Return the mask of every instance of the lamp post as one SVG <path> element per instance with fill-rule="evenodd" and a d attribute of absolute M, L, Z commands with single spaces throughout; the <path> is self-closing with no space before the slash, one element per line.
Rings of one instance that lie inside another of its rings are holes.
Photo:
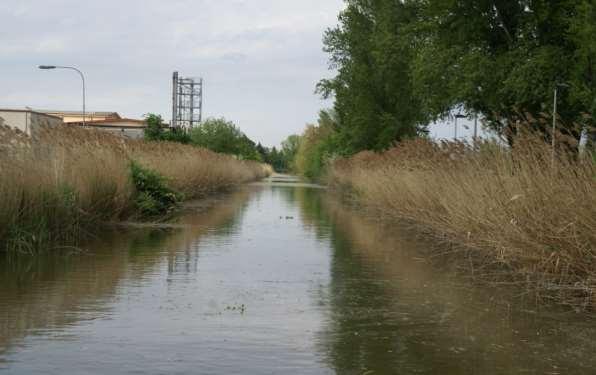
<path fill-rule="evenodd" d="M 39 69 L 45 70 L 60 69 L 68 69 L 76 71 L 80 76 L 82 80 L 82 84 L 83 112 L 83 127 L 87 126 L 86 125 L 86 113 L 85 92 L 85 79 L 83 73 L 78 69 L 74 67 L 64 66 L 45 65 L 41 65 L 40 64 Z"/>
<path fill-rule="evenodd" d="M 554 88 L 554 92 L 553 115 L 553 123 L 551 139 L 552 145 L 552 162 L 551 160 L 552 166 L 554 166 L 555 158 L 556 133 L 557 111 L 558 89 L 561 88 L 570 87 L 566 84 L 560 83 L 556 83 Z"/>

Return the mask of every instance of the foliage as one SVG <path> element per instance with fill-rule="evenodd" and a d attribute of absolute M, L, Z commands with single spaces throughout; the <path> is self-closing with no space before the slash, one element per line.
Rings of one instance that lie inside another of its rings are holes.
<path fill-rule="evenodd" d="M 349 0 L 339 17 L 340 25 L 327 31 L 324 38 L 325 49 L 330 55 L 330 66 L 338 71 L 335 78 L 321 81 L 317 88 L 325 97 L 335 96 L 335 109 L 338 118 L 337 127 L 339 152 L 352 153 L 365 149 L 382 149 L 391 145 L 394 141 L 413 137 L 423 131 L 428 119 L 421 109 L 421 103 L 413 93 L 411 71 L 411 67 L 415 51 L 411 42 L 410 25 L 416 18 L 416 9 L 407 2 L 388 0 L 369 1 L 365 0 Z"/>
<path fill-rule="evenodd" d="M 145 115 L 147 126 L 144 131 L 144 139 L 150 141 L 164 141 L 175 142 L 184 144 L 188 144 L 192 141 L 189 135 L 183 128 L 173 128 L 169 129 L 164 126 L 162 117 L 152 113 Z"/>
<path fill-rule="evenodd" d="M 179 128 L 172 128 L 168 131 L 163 133 L 160 140 L 179 143 L 186 144 L 190 144 L 192 140 L 188 132 L 183 129 Z"/>
<path fill-rule="evenodd" d="M 299 145 L 293 161 L 297 173 L 309 179 L 314 180 L 320 179 L 323 175 L 327 163 L 335 157 L 338 148 L 337 141 L 337 134 L 334 129 L 336 124 L 333 111 L 321 111 L 317 125 L 307 125 L 306 129 L 300 138 Z"/>
<path fill-rule="evenodd" d="M 447 115 L 456 107 L 481 115 L 490 127 L 504 134 L 515 133 L 517 121 L 531 119 L 551 110 L 555 84 L 564 83 L 569 86 L 559 91 L 559 127 L 562 132 L 578 139 L 581 126 L 593 128 L 593 115 L 596 108 L 596 5 L 593 0 L 568 0 L 546 1 L 472 0 L 346 0 L 346 6 L 339 16 L 339 25 L 327 31 L 324 38 L 325 49 L 330 55 L 330 67 L 338 72 L 334 78 L 320 81 L 318 88 L 325 97 L 335 96 L 335 107 L 338 117 L 337 139 L 340 152 L 349 154 L 366 149 L 382 150 L 393 143 L 423 134 L 427 123 Z M 521 122 L 550 136 L 548 124 Z"/>
<path fill-rule="evenodd" d="M 192 144 L 209 149 L 216 152 L 234 155 L 239 158 L 245 160 L 261 160 L 259 153 L 257 151 L 255 143 L 251 140 L 232 122 L 228 121 L 223 118 L 217 119 L 211 118 L 192 130 L 190 136 Z"/>
<path fill-rule="evenodd" d="M 275 171 L 280 172 L 284 172 L 288 171 L 288 166 L 285 161 L 284 155 L 274 146 L 271 148 L 266 148 L 261 146 L 263 152 L 261 153 L 263 161 L 272 166 Z"/>
<path fill-rule="evenodd" d="M 283 159 L 286 169 L 291 171 L 295 170 L 294 161 L 300 145 L 300 141 L 301 137 L 295 134 L 289 136 L 282 142 L 281 146 L 281 154 L 283 155 Z"/>
<path fill-rule="evenodd" d="M 148 113 L 150 114 L 145 115 L 145 119 L 147 126 L 144 131 L 144 138 L 149 141 L 156 141 L 163 140 L 164 134 L 165 133 L 163 125 L 163 120 L 161 116 L 156 114 Z"/>
<path fill-rule="evenodd" d="M 276 147 L 269 148 L 262 146 L 260 143 L 255 147 L 262 161 L 272 166 L 275 171 L 280 172 L 292 172 L 296 170 L 293 162 L 300 142 L 300 136 L 296 135 L 291 135 L 283 141 L 280 150 Z"/>
<path fill-rule="evenodd" d="M 138 163 L 133 161 L 130 166 L 131 170 L 131 176 L 136 192 L 135 203 L 138 210 L 143 216 L 157 216 L 166 214 L 172 211 L 182 199 L 182 195 L 174 191 L 168 187 L 166 179 L 155 171 L 144 167 Z"/>
<path fill-rule="evenodd" d="M 432 115 L 441 115 L 457 104 L 461 104 L 469 111 L 481 113 L 488 121 L 490 126 L 499 131 L 513 131 L 510 127 L 522 112 L 536 118 L 540 113 L 551 110 L 555 84 L 562 82 L 570 86 L 560 91 L 558 98 L 562 127 L 578 139 L 579 134 L 573 123 L 583 123 L 582 113 L 593 113 L 596 88 L 594 33 L 594 5 L 591 0 L 515 1 L 433 0 L 423 7 L 421 21 L 415 28 L 424 32 L 418 39 L 420 50 L 414 69 L 419 97 L 425 98 L 425 110 Z M 538 126 L 538 131 L 547 132 L 546 128 Z"/>

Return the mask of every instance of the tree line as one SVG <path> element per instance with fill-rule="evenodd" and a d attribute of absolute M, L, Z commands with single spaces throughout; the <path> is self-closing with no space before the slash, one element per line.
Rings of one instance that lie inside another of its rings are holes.
<path fill-rule="evenodd" d="M 558 90 L 557 131 L 564 134 L 576 150 L 583 130 L 595 140 L 593 116 L 596 104 L 596 1 L 590 0 L 345 0 L 346 5 L 338 18 L 338 25 L 326 31 L 323 38 L 324 50 L 330 55 L 329 66 L 336 76 L 318 82 L 317 91 L 325 98 L 334 98 L 333 109 L 321 111 L 317 124 L 308 125 L 299 139 L 299 146 L 291 165 L 295 171 L 309 178 L 318 178 L 329 161 L 339 156 L 349 156 L 363 150 L 383 150 L 402 140 L 427 136 L 429 123 L 447 118 L 455 111 L 482 118 L 484 126 L 512 145 L 520 126 L 529 127 L 550 142 L 553 113 L 554 89 Z"/>
<path fill-rule="evenodd" d="M 181 128 L 169 128 L 165 126 L 161 116 L 154 114 L 149 114 L 145 116 L 147 124 L 144 134 L 145 139 L 151 141 L 168 141 L 189 144 L 209 149 L 215 152 L 229 154 L 241 160 L 252 160 L 270 164 L 277 172 L 288 172 L 292 168 L 291 164 L 298 145 L 298 136 L 291 136 L 281 144 L 281 148 L 267 147 L 253 141 L 237 127 L 234 123 L 223 118 L 209 118 L 199 126 L 187 131 Z"/>
<path fill-rule="evenodd" d="M 429 123 L 447 116 L 456 107 L 465 113 L 481 115 L 487 126 L 511 141 L 520 120 L 549 136 L 549 121 L 534 121 L 539 118 L 551 116 L 554 88 L 558 86 L 558 130 L 579 141 L 582 129 L 593 128 L 593 114 L 596 107 L 596 2 L 588 0 L 346 0 L 346 6 L 339 16 L 339 24 L 324 34 L 324 50 L 330 54 L 330 67 L 337 72 L 334 78 L 321 80 L 317 88 L 323 96 L 335 98 L 337 152 L 351 154 L 365 149 L 382 150 L 397 141 L 425 134 Z"/>

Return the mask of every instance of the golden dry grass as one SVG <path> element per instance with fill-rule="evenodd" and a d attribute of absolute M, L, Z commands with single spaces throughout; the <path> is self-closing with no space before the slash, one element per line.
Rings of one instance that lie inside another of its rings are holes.
<path fill-rule="evenodd" d="M 470 251 L 480 259 L 487 274 L 496 267 L 508 270 L 508 276 L 533 286 L 535 290 L 550 291 L 542 295 L 562 301 L 577 297 L 585 304 L 596 304 L 596 165 L 592 159 L 559 153 L 553 165 L 551 158 L 551 149 L 537 137 L 526 136 L 518 138 L 512 150 L 487 141 L 473 146 L 461 143 L 436 143 L 426 140 L 416 140 L 405 142 L 383 153 L 363 152 L 349 159 L 338 160 L 330 168 L 328 179 L 335 187 L 347 187 L 363 202 L 392 218 L 405 219 L 418 225 L 437 237 Z"/>
<path fill-rule="evenodd" d="M 208 193 L 267 176 L 271 171 L 269 166 L 255 162 L 239 161 L 234 158 L 191 146 L 164 142 L 153 143 L 141 141 L 127 140 L 105 132 L 68 126 L 47 128 L 41 128 L 32 138 L 5 126 L 0 127 L 0 249 L 15 249 L 29 252 L 43 244 L 69 242 L 79 236 L 81 231 L 100 221 L 120 219 L 132 213 L 134 188 L 130 175 L 130 164 L 133 160 L 146 167 L 156 171 L 167 178 L 169 186 L 189 199 L 203 196 Z"/>

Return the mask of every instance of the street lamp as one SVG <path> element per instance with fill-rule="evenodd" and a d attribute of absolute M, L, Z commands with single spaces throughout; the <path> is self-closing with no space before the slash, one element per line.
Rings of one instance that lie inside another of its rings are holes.
<path fill-rule="evenodd" d="M 76 71 L 80 76 L 82 80 L 83 98 L 83 127 L 87 126 L 86 125 L 86 121 L 85 88 L 85 79 L 83 73 L 78 69 L 74 67 L 63 66 L 45 65 L 41 65 L 40 64 L 39 69 L 45 70 L 60 69 L 68 69 Z"/>
<path fill-rule="evenodd" d="M 569 87 L 569 85 L 562 83 L 556 83 L 554 88 L 554 92 L 553 115 L 553 123 L 551 140 L 552 144 L 552 164 L 554 167 L 555 157 L 555 144 L 556 130 L 557 108 L 558 89 L 561 88 Z"/>

